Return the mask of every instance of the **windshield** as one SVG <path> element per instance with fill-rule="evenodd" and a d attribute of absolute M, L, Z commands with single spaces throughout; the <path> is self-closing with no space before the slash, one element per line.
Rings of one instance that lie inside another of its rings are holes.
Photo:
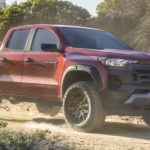
<path fill-rule="evenodd" d="M 131 48 L 125 43 L 110 33 L 102 31 L 91 29 L 80 28 L 68 27 L 59 27 L 59 29 L 62 34 L 67 42 L 68 42 L 70 46 L 77 48 L 81 48 L 96 49 L 116 49 L 131 50 Z"/>

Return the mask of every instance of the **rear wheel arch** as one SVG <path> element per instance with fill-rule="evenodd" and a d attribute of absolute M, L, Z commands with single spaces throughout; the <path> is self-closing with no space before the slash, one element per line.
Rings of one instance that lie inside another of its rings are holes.
<path fill-rule="evenodd" d="M 75 65 L 68 67 L 65 71 L 62 78 L 61 89 L 61 96 L 63 100 L 63 97 L 67 89 L 72 84 L 79 81 L 91 81 L 95 84 L 96 88 L 101 89 L 103 87 L 101 78 L 96 68 L 91 66 L 79 65 Z"/>

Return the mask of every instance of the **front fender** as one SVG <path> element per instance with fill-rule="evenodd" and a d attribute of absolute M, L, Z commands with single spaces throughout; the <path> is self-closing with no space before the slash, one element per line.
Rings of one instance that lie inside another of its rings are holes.
<path fill-rule="evenodd" d="M 62 78 L 61 89 L 61 91 L 63 91 L 63 87 L 65 78 L 67 75 L 69 73 L 73 71 L 77 71 L 84 72 L 88 73 L 91 77 L 96 87 L 100 90 L 102 87 L 103 89 L 103 85 L 101 77 L 98 72 L 96 68 L 91 66 L 81 65 L 73 65 L 69 67 L 65 70 L 65 71 Z"/>

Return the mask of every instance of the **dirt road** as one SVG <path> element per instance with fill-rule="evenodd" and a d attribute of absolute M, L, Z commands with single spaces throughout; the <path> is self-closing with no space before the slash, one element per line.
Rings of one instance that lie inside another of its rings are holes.
<path fill-rule="evenodd" d="M 141 118 L 134 117 L 123 117 L 121 118 L 116 116 L 108 117 L 105 124 L 104 128 L 101 132 L 93 134 L 81 133 L 73 131 L 65 124 L 62 113 L 60 114 L 54 118 L 51 118 L 42 114 L 38 113 L 35 104 L 31 103 L 18 103 L 12 104 L 7 100 L 5 99 L 4 98 L 0 104 L 0 120 L 3 120 L 8 122 L 8 127 L 10 130 L 29 131 L 37 129 L 47 129 L 51 131 L 51 134 L 58 135 L 64 142 L 68 142 L 71 144 L 75 143 L 74 144 L 75 147 L 81 147 L 87 149 L 96 150 L 100 149 L 101 150 L 127 150 L 150 150 L 150 128 L 147 127 L 144 123 Z"/>

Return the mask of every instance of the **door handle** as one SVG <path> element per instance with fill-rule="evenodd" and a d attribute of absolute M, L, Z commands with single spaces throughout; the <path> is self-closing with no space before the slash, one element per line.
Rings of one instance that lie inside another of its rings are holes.
<path fill-rule="evenodd" d="M 24 60 L 24 62 L 29 63 L 33 63 L 35 61 L 31 58 L 28 58 Z"/>
<path fill-rule="evenodd" d="M 58 64 L 58 62 L 54 61 L 46 61 L 43 63 L 48 64 Z"/>
<path fill-rule="evenodd" d="M 4 62 L 8 61 L 8 59 L 4 57 L 2 57 L 1 59 L 0 57 L 0 62 Z"/>

